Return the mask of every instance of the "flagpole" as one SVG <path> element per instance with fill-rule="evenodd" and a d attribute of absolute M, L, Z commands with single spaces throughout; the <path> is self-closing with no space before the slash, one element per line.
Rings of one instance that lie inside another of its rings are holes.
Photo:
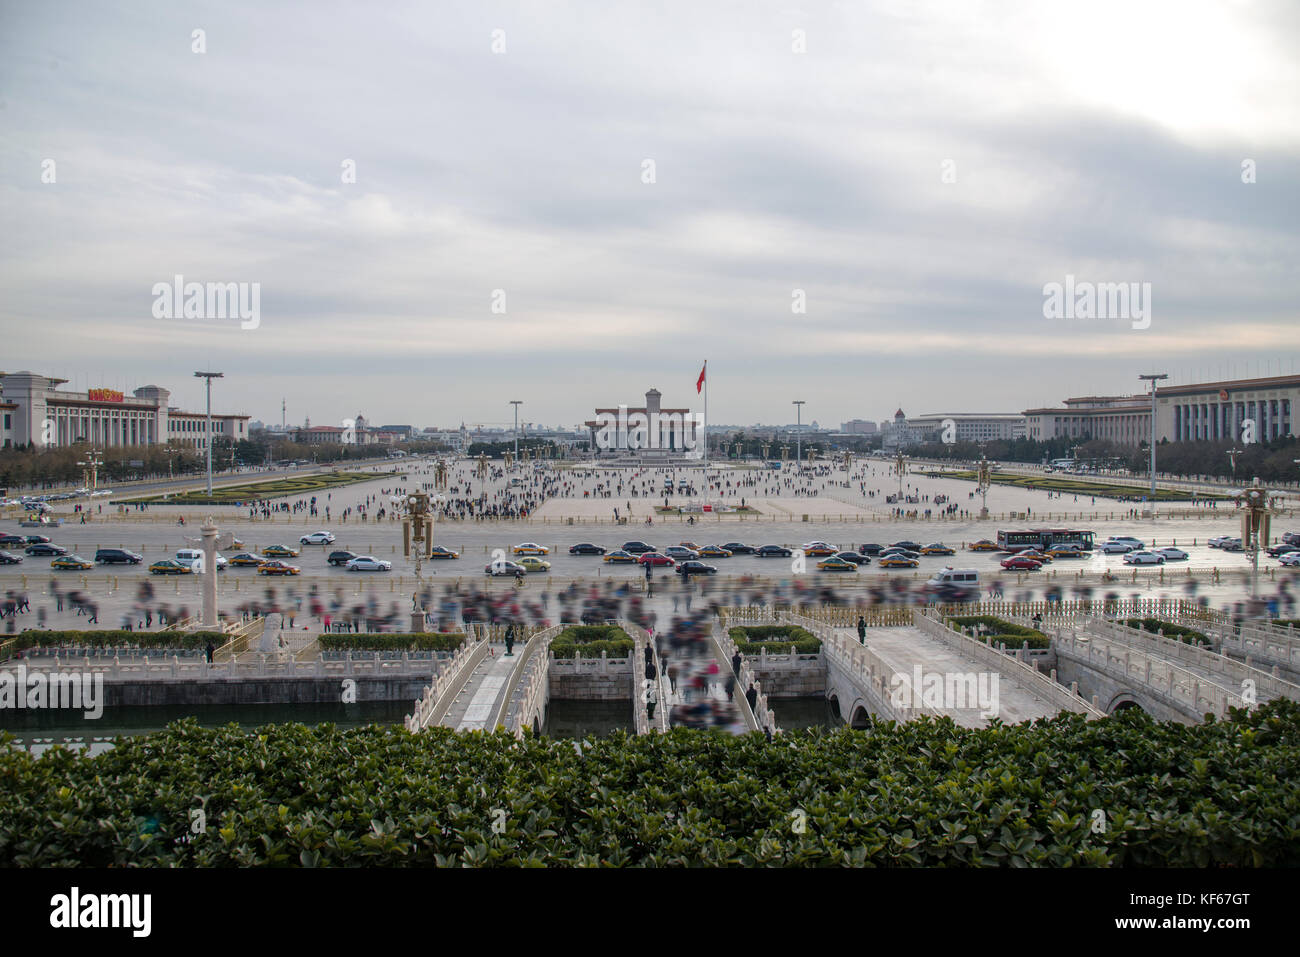
<path fill-rule="evenodd" d="M 704 422 L 705 426 L 704 431 L 704 467 L 706 471 L 706 484 L 707 482 L 708 454 L 707 429 L 708 418 L 707 411 L 707 402 L 709 381 L 707 375 L 707 360 L 705 360 L 704 367 Z"/>

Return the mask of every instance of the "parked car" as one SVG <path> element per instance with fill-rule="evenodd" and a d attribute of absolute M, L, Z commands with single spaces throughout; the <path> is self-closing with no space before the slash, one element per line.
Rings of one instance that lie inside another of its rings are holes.
<path fill-rule="evenodd" d="M 189 563 L 184 563 L 169 559 L 153 562 L 148 569 L 151 574 L 162 575 L 182 575 L 193 574 L 193 566 Z"/>
<path fill-rule="evenodd" d="M 688 577 L 693 574 L 716 574 L 717 570 L 716 566 L 710 565 L 697 560 L 688 560 L 678 564 L 675 568 L 675 572 L 684 576 Z"/>
<path fill-rule="evenodd" d="M 590 543 L 581 543 L 573 545 L 569 549 L 569 553 L 575 555 L 606 555 L 606 550 L 604 547 Z"/>
<path fill-rule="evenodd" d="M 1097 550 L 1105 554 L 1124 554 L 1136 550 L 1135 546 L 1121 542 L 1106 542 L 1097 546 Z"/>
<path fill-rule="evenodd" d="M 110 564 L 141 564 L 143 560 L 142 555 L 124 549 L 112 548 L 101 548 L 96 551 L 94 559 L 95 563 Z"/>
<path fill-rule="evenodd" d="M 49 543 L 42 543 L 29 546 L 25 549 L 26 554 L 30 556 L 34 556 L 57 557 L 69 554 L 67 548 Z"/>
<path fill-rule="evenodd" d="M 332 533 L 322 530 L 305 535 L 300 538 L 300 543 L 305 545 L 310 544 L 329 544 L 335 542 L 335 537 Z"/>
<path fill-rule="evenodd" d="M 1164 564 L 1165 560 L 1164 556 L 1158 552 L 1142 550 L 1129 552 L 1123 558 L 1123 563 L 1133 565 L 1158 564 Z"/>
<path fill-rule="evenodd" d="M 772 544 L 768 544 L 759 547 L 754 554 L 758 557 L 762 558 L 771 557 L 792 557 L 793 553 L 792 550 L 783 546 Z"/>
<path fill-rule="evenodd" d="M 391 561 L 377 559 L 372 556 L 358 556 L 347 562 L 345 567 L 347 571 L 391 571 L 392 565 Z"/>
<path fill-rule="evenodd" d="M 858 568 L 857 562 L 849 561 L 836 555 L 833 555 L 818 562 L 816 567 L 820 570 L 824 571 L 839 572 L 856 572 Z"/>
<path fill-rule="evenodd" d="M 726 558 L 731 557 L 733 553 L 724 547 L 713 545 L 704 545 L 698 551 L 700 557 L 717 558 Z"/>

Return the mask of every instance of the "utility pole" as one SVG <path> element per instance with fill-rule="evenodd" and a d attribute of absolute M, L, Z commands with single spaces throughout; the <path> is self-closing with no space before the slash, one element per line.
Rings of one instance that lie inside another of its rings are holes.
<path fill-rule="evenodd" d="M 1149 507 L 1144 517 L 1154 518 L 1156 514 L 1155 504 L 1156 500 L 1156 436 L 1157 396 L 1158 382 L 1169 378 L 1168 374 L 1146 374 L 1138 376 L 1141 381 L 1151 381 L 1151 396 L 1152 400 L 1151 415 L 1150 446 L 1150 488 Z"/>
<path fill-rule="evenodd" d="M 208 497 L 212 497 L 212 437 L 211 396 L 211 379 L 224 377 L 224 373 L 216 372 L 195 372 L 193 376 L 205 379 L 207 399 L 206 424 L 206 460 L 207 464 L 206 475 L 206 488 Z"/>
<path fill-rule="evenodd" d="M 802 471 L 801 440 L 801 409 L 803 404 L 805 404 L 805 400 L 793 400 L 792 404 L 796 405 L 797 415 L 797 430 L 796 434 L 797 440 L 797 446 L 796 457 L 798 470 Z"/>

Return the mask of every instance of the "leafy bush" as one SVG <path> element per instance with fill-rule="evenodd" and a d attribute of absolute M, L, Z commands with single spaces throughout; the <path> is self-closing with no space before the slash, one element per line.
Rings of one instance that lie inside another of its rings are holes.
<path fill-rule="evenodd" d="M 206 648 L 209 642 L 219 648 L 232 638 L 222 632 L 138 631 L 115 630 L 93 631 L 54 631 L 40 630 L 22 633 L 18 637 L 18 644 L 24 648 L 105 647 L 127 646 L 139 648 L 179 649 L 190 650 Z"/>
<path fill-rule="evenodd" d="M 453 652 L 465 643 L 465 635 L 461 633 L 387 633 L 381 634 L 362 633 L 358 634 L 321 634 L 317 640 L 321 649 L 327 651 L 438 651 Z"/>
<path fill-rule="evenodd" d="M 602 650 L 610 658 L 626 658 L 633 652 L 636 643 L 620 627 L 600 625 L 574 625 L 560 632 L 549 645 L 557 658 L 600 658 Z"/>
<path fill-rule="evenodd" d="M 1131 628 L 1141 628 L 1149 632 L 1163 632 L 1165 637 L 1178 640 L 1188 644 L 1206 647 L 1210 647 L 1212 643 L 1208 636 L 1201 632 L 1154 618 L 1133 618 L 1125 619 L 1121 623 Z"/>
<path fill-rule="evenodd" d="M 764 649 L 773 654 L 787 654 L 793 649 L 798 654 L 814 654 L 820 651 L 821 641 L 812 633 L 801 627 L 790 625 L 767 625 L 759 626 L 735 626 L 728 631 L 740 654 L 757 655 Z"/>
<path fill-rule="evenodd" d="M 988 632 L 984 634 L 975 634 L 978 640 L 993 647 L 1000 643 L 1004 644 L 1010 649 L 1020 649 L 1027 641 L 1029 649 L 1046 649 L 1051 647 L 1051 640 L 1047 635 L 1036 629 L 1018 625 L 990 615 L 958 616 L 945 619 L 945 623 L 959 629 L 984 627 Z"/>
<path fill-rule="evenodd" d="M 761 734 L 734 736 L 680 729 L 661 735 L 591 737 L 579 755 L 570 740 L 434 730 L 412 735 L 401 728 L 271 725 L 246 734 L 234 725 L 208 730 L 187 719 L 155 734 L 120 739 L 115 748 L 90 758 L 59 747 L 38 758 L 0 742 L 0 866 L 154 867 L 341 866 L 981 866 L 1294 867 L 1300 865 L 1300 704 L 1283 699 L 1199 725 L 1155 721 L 1135 708 L 1096 722 L 1071 713 L 1020 725 L 969 729 L 929 716 L 904 724 L 873 722 L 865 730 L 798 730 L 767 743 Z M 204 807 L 207 832 L 190 834 L 190 811 Z M 794 807 L 808 814 L 803 834 L 790 828 Z M 493 834 L 494 808 L 507 808 L 504 833 Z M 1094 834 L 1093 813 L 1103 811 L 1107 828 Z"/>

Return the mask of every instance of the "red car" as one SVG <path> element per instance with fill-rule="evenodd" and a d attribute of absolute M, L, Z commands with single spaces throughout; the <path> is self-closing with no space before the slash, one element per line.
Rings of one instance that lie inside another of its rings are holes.
<path fill-rule="evenodd" d="M 1018 556 L 1014 556 L 1002 561 L 1001 565 L 1004 569 L 1013 570 L 1037 570 L 1042 567 L 1041 563 L 1029 558 Z"/>
<path fill-rule="evenodd" d="M 638 559 L 638 564 L 657 566 L 667 566 L 671 567 L 675 565 L 674 560 L 665 555 L 655 552 L 648 552 L 641 555 Z"/>

